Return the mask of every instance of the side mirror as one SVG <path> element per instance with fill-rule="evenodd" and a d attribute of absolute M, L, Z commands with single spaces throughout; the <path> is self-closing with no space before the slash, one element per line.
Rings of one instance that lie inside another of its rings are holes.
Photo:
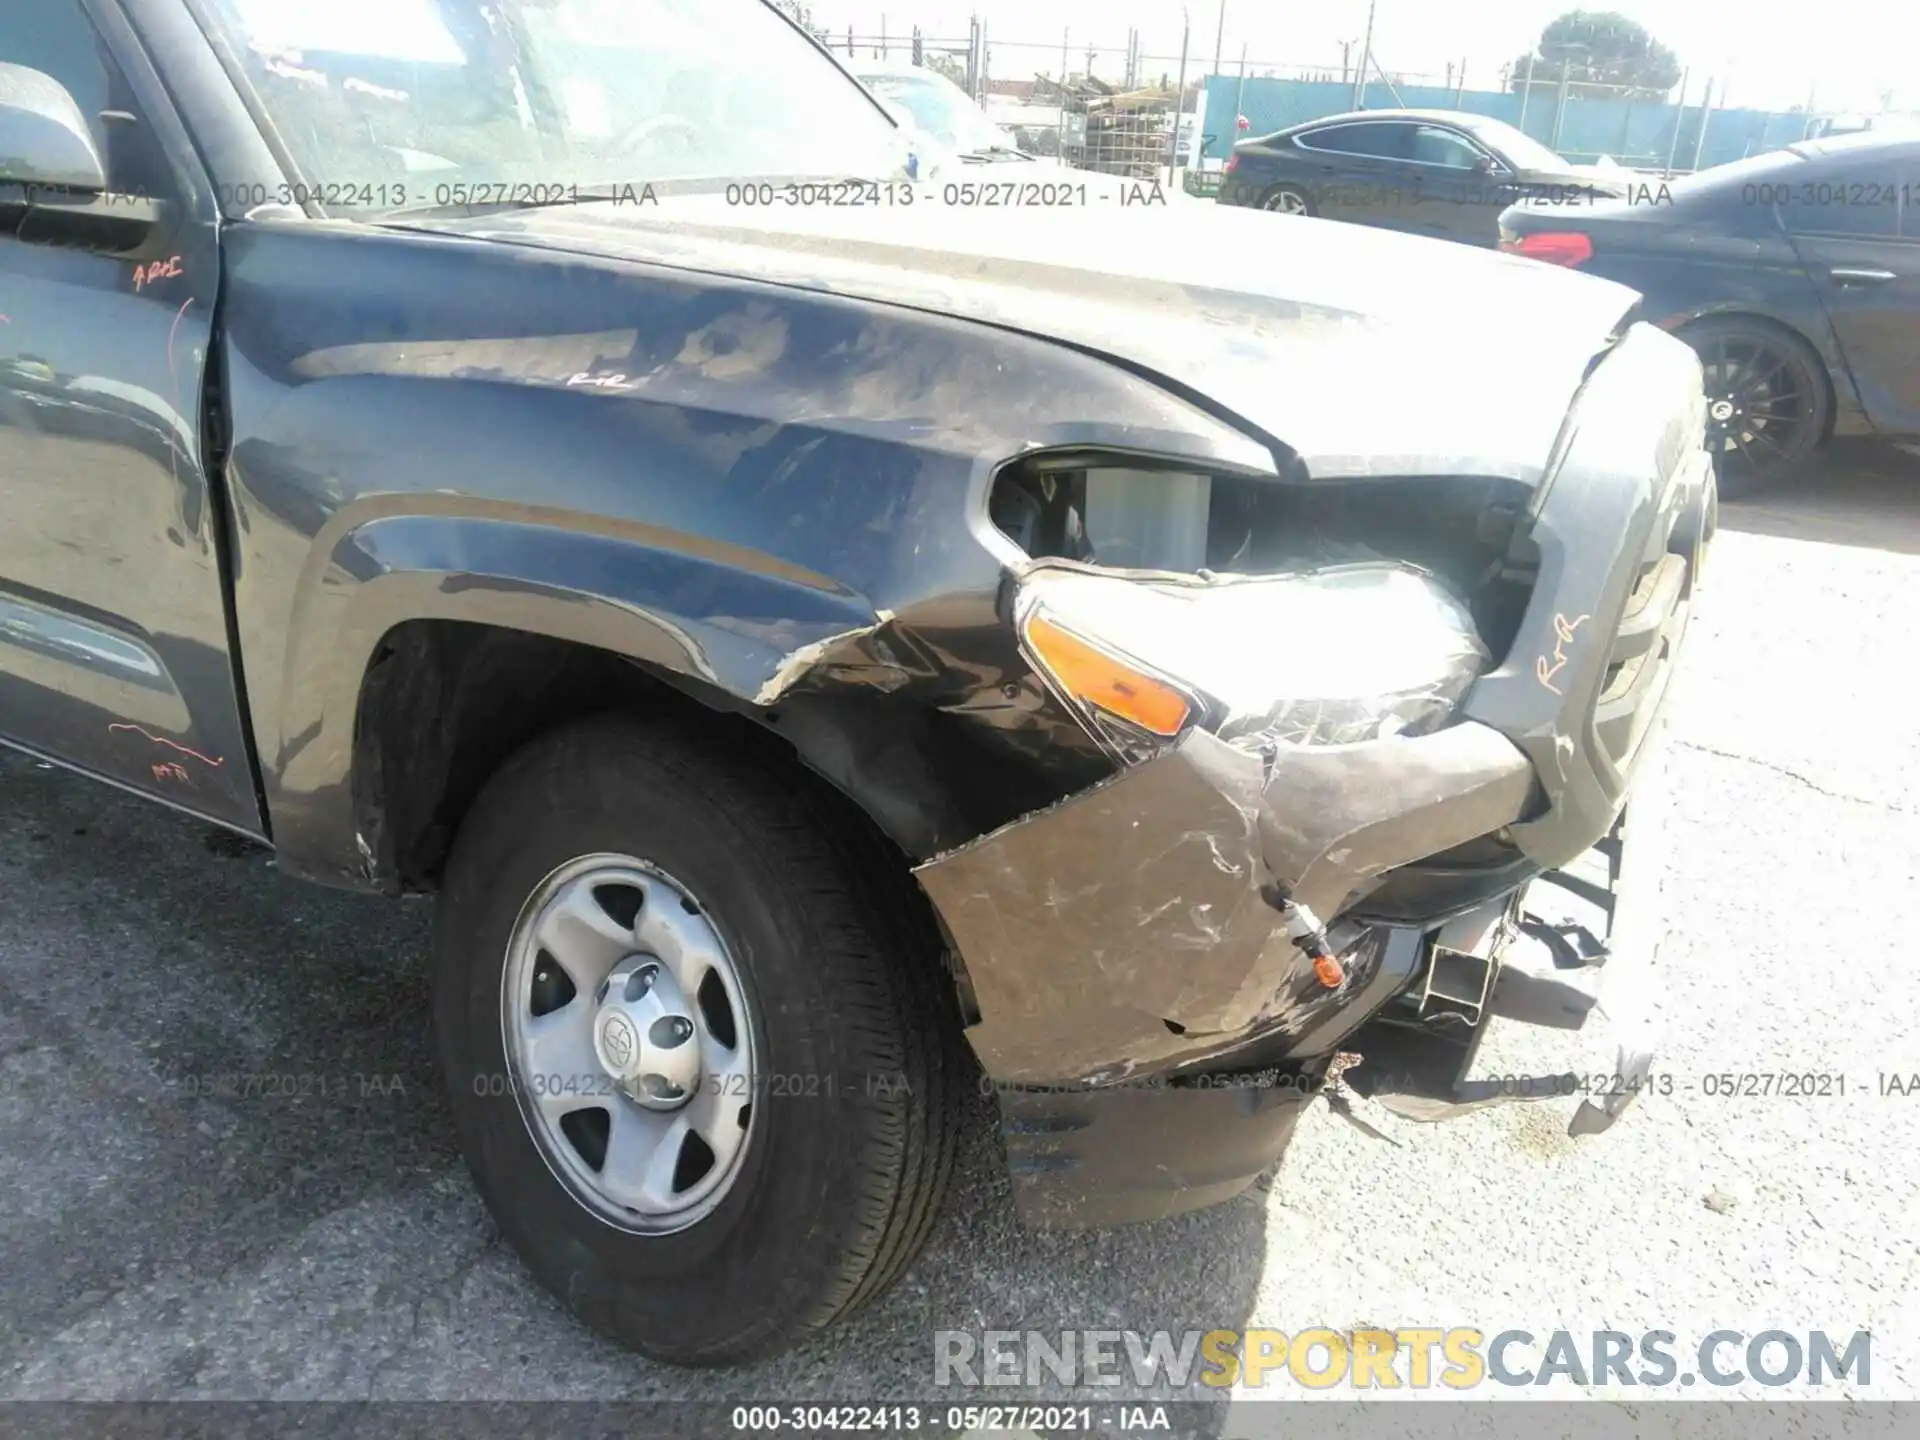
<path fill-rule="evenodd" d="M 1492 173 L 1494 169 L 1494 162 L 1491 157 L 1481 154 L 1476 157 L 1472 166 L 1473 172 L 1478 175 L 1487 175 Z"/>
<path fill-rule="evenodd" d="M 133 253 L 153 237 L 166 217 L 166 203 L 153 198 L 110 193 L 104 165 L 83 112 L 67 89 L 46 73 L 0 61 L 0 228 L 27 242 L 76 245 L 112 253 Z"/>
<path fill-rule="evenodd" d="M 0 63 L 0 183 L 95 194 L 106 191 L 105 171 L 84 115 L 70 93 L 57 81 L 42 72 L 11 63 Z"/>

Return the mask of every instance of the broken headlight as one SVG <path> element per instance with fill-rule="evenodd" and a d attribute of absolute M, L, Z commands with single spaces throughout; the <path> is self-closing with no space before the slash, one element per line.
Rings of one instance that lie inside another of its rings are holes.
<path fill-rule="evenodd" d="M 1066 564 L 1036 566 L 1023 580 L 1016 603 L 1019 628 L 1031 659 L 1123 754 L 1136 759 L 1196 723 L 1245 748 L 1350 744 L 1434 729 L 1445 723 L 1490 658 L 1463 603 L 1429 573 L 1401 562 L 1349 565 L 1280 577 L 1124 577 Z"/>

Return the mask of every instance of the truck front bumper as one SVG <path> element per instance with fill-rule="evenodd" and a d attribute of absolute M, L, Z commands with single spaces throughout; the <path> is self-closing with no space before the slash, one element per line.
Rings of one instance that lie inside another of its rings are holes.
<path fill-rule="evenodd" d="M 1516 896 L 1501 897 L 1447 927 L 1375 926 L 1347 929 L 1342 984 L 1324 987 L 1279 927 L 1247 907 L 1243 933 L 1216 947 L 1137 972 L 1150 984 L 1182 969 L 1194 984 L 1168 993 L 1169 1007 L 1209 994 L 1194 972 L 1210 963 L 1246 965 L 1238 995 L 1278 983 L 1282 1000 L 1236 1035 L 1202 1034 L 1128 1011 L 1106 987 L 1107 966 L 1123 955 L 1147 967 L 1153 940 L 1136 940 L 1129 928 L 1168 936 L 1161 919 L 1120 898 L 1089 949 L 1066 949 L 1050 957 L 1050 974 L 1069 990 L 1051 998 L 1026 989 L 1024 1017 L 1010 1013 L 999 966 L 986 966 L 987 995 L 976 997 L 983 1019 L 969 1033 L 998 1103 L 1017 1209 L 1025 1223 L 1043 1228 L 1091 1228 L 1151 1220 L 1229 1200 L 1277 1162 L 1307 1106 L 1322 1094 L 1334 1049 L 1357 1049 L 1342 1105 L 1375 1103 L 1374 1119 L 1442 1120 L 1498 1103 L 1584 1095 L 1569 1128 L 1576 1136 L 1606 1130 L 1646 1085 L 1655 1045 L 1648 1015 L 1656 1003 L 1660 905 L 1655 900 L 1666 858 L 1658 829 L 1626 865 L 1625 826 L 1619 822 L 1567 870 L 1542 873 Z M 1413 1015 L 1412 995 L 1441 988 L 1436 952 L 1477 921 L 1507 908 L 1556 930 L 1576 920 L 1598 977 L 1524 968 L 1538 948 L 1519 930 L 1503 930 L 1487 949 L 1472 1038 L 1440 1036 L 1441 1071 L 1422 1080 L 1395 1074 L 1398 1041 L 1435 1037 L 1397 1025 L 1362 1026 L 1403 993 L 1395 1011 Z M 1496 1016 L 1573 1032 L 1569 1064 L 1523 1083 L 1462 1081 L 1485 1027 Z M 1106 1068 L 1081 1078 L 1058 1078 L 1065 1059 L 1103 1052 Z M 981 912 L 961 900 L 942 914 L 978 918 Z M 1137 1053 L 1119 1058 L 1111 1048 L 1125 1034 Z M 1079 910 L 1064 888 L 1051 899 Z M 1022 851 L 1017 858 L 1045 864 L 1046 856 Z M 1659 813 L 1635 802 L 1636 820 Z M 1226 869 L 1194 880 L 1211 887 Z M 1091 907 L 1063 923 L 1090 920 Z"/>
<path fill-rule="evenodd" d="M 970 992 L 970 1043 L 999 1094 L 1023 1212 L 1041 1223 L 1100 1224 L 1211 1204 L 1243 1187 L 1278 1154 L 1342 1042 L 1423 972 L 1438 925 L 1571 862 L 1613 830 L 1662 708 L 1717 509 L 1711 460 L 1700 447 L 1699 364 L 1680 342 L 1640 325 L 1596 371 L 1567 425 L 1571 441 L 1535 501 L 1531 530 L 1539 576 L 1513 645 L 1465 697 L 1454 724 L 1424 735 L 1254 753 L 1200 730 L 1100 785 L 925 863 L 915 872 L 948 929 Z M 1262 892 L 1275 888 L 1336 925 L 1342 970 L 1334 984 L 1289 937 Z M 1487 843 L 1508 860 L 1462 882 L 1460 848 Z M 1366 906 L 1387 895 L 1433 897 L 1425 911 Z"/>

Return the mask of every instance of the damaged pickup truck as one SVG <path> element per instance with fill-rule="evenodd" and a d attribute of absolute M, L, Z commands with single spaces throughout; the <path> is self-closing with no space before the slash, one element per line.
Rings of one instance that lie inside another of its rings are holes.
<path fill-rule="evenodd" d="M 1170 203 L 1101 175 L 1004 207 L 916 170 L 891 119 L 818 46 L 761 0 L 389 0 L 376 11 L 281 0 L 13 0 L 0 26 L 0 729 L 8 743 L 273 845 L 283 870 L 338 886 L 438 896 L 435 1027 L 455 1120 L 481 1191 L 533 1271 L 587 1320 L 656 1357 L 714 1364 L 777 1350 L 885 1291 L 929 1234 L 972 1094 L 996 1098 L 1022 1214 L 1042 1225 L 1128 1222 L 1227 1199 L 1269 1167 L 1369 1020 L 1474 1037 L 1528 887 L 1599 848 L 1610 899 L 1628 790 L 1644 772 L 1716 514 L 1698 361 L 1635 315 L 1631 291 L 1550 267 L 1389 234 Z M 1591 1129 L 1617 1114 L 1645 1054 L 1620 1047 L 1617 1088 L 1579 1109 Z"/>

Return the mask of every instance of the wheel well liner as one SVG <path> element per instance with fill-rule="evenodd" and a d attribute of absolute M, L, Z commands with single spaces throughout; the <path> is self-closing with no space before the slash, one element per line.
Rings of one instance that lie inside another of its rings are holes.
<path fill-rule="evenodd" d="M 925 759 L 933 740 L 908 714 L 885 713 L 856 697 L 799 697 L 762 710 L 687 675 L 655 670 L 637 659 L 575 641 L 479 623 L 436 619 L 407 621 L 388 631 L 372 653 L 361 688 L 354 726 L 353 813 L 363 861 L 374 884 L 392 893 L 434 890 L 458 824 L 491 774 L 515 751 L 556 727 L 602 711 L 668 713 L 782 765 L 802 764 L 820 776 L 903 855 L 930 853 L 965 832 L 941 773 Z"/>

